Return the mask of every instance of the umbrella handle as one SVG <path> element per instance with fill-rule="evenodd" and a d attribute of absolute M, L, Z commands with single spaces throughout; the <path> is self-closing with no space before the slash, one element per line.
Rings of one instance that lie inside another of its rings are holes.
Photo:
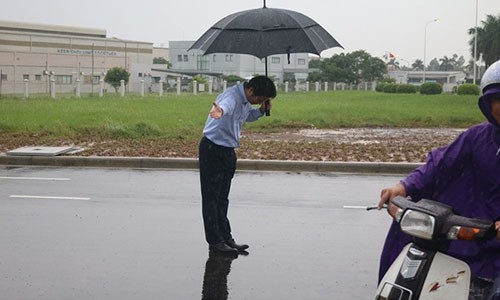
<path fill-rule="evenodd" d="M 270 116 L 269 104 L 269 100 L 266 100 L 265 103 L 265 114 L 266 116 Z"/>

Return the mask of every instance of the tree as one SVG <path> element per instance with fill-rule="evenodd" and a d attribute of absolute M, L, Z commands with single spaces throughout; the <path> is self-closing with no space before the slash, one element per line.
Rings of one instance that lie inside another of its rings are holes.
<path fill-rule="evenodd" d="M 451 59 L 446 56 L 438 60 L 441 62 L 439 66 L 439 71 L 450 71 L 454 70 L 455 61 L 454 58 L 451 58 Z"/>
<path fill-rule="evenodd" d="M 387 73 L 387 68 L 385 62 L 378 58 L 373 57 L 363 50 L 360 50 L 345 54 L 344 53 L 338 54 L 320 61 L 318 66 L 320 71 L 309 74 L 308 80 L 313 81 L 321 81 L 319 80 L 338 82 L 343 82 L 351 84 L 357 84 L 364 81 L 372 81 L 383 78 L 383 75 Z"/>
<path fill-rule="evenodd" d="M 153 59 L 153 64 L 163 64 L 167 65 L 167 68 L 171 68 L 172 66 L 172 64 L 166 59 L 162 57 L 156 57 L 154 58 Z"/>
<path fill-rule="evenodd" d="M 456 61 L 455 70 L 458 71 L 465 71 L 466 69 L 465 63 L 466 61 L 464 57 L 462 56 L 460 56 Z"/>
<path fill-rule="evenodd" d="M 119 67 L 115 67 L 108 70 L 104 79 L 105 82 L 109 84 L 113 87 L 115 88 L 115 92 L 118 92 L 118 88 L 119 88 L 121 84 L 121 80 L 124 80 L 126 85 L 128 83 L 130 75 L 124 68 Z"/>
<path fill-rule="evenodd" d="M 383 78 L 384 76 L 387 72 L 386 64 L 385 63 L 382 59 L 369 56 L 363 63 L 360 68 L 361 72 L 361 79 L 366 82 L 370 82 L 379 79 Z"/>
<path fill-rule="evenodd" d="M 316 58 L 314 58 L 309 61 L 309 68 L 320 68 L 321 62 L 321 60 Z"/>
<path fill-rule="evenodd" d="M 440 65 L 440 64 L 437 58 L 433 58 L 429 63 L 428 67 L 427 65 L 427 70 L 430 71 L 439 71 Z"/>
<path fill-rule="evenodd" d="M 465 60 L 463 56 L 458 56 L 457 54 L 453 54 L 451 58 L 447 56 L 445 56 L 436 61 L 432 60 L 429 66 L 429 69 L 438 67 L 439 72 L 440 71 L 466 71 L 466 67 L 464 66 L 465 62 Z M 439 61 L 438 66 L 435 63 Z"/>
<path fill-rule="evenodd" d="M 419 59 L 418 59 L 410 66 L 414 69 L 412 70 L 419 71 L 423 71 L 424 67 L 423 61 Z"/>
<path fill-rule="evenodd" d="M 481 56 L 485 63 L 485 67 L 488 67 L 496 61 L 500 59 L 500 14 L 496 17 L 492 15 L 487 15 L 487 19 L 482 22 L 483 27 L 477 27 L 477 57 Z M 475 32 L 476 28 L 469 28 L 469 35 L 471 35 L 469 42 L 471 52 L 471 56 L 474 57 Z"/>
<path fill-rule="evenodd" d="M 354 81 L 349 83 L 359 84 L 362 80 L 370 81 L 370 79 L 364 77 L 370 77 L 368 73 L 370 68 L 370 60 L 371 56 L 367 52 L 363 50 L 357 50 L 347 55 L 351 57 L 353 63 L 354 75 Z M 384 62 L 384 68 L 386 68 Z"/>
<path fill-rule="evenodd" d="M 314 71 L 310 73 L 309 74 L 307 80 L 312 82 L 321 81 L 323 80 L 323 76 L 322 72 L 318 71 Z"/>
<path fill-rule="evenodd" d="M 320 70 L 322 74 L 322 80 L 326 81 L 341 82 L 351 83 L 355 80 L 355 76 L 352 68 L 354 64 L 351 57 L 347 56 L 344 52 L 340 54 L 337 54 L 329 58 L 323 60 L 320 66 Z"/>

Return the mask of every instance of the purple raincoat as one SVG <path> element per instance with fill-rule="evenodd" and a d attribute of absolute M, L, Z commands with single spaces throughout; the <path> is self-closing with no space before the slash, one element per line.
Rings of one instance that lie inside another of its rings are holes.
<path fill-rule="evenodd" d="M 435 200 L 452 206 L 458 214 L 468 217 L 474 217 L 494 221 L 500 219 L 500 126 L 492 116 L 489 98 L 494 94 L 500 94 L 500 87 L 494 87 L 486 92 L 479 100 L 479 107 L 488 120 L 465 131 L 453 142 L 445 147 L 436 149 L 430 152 L 427 158 L 426 164 L 412 171 L 407 178 L 401 181 L 405 188 L 408 196 L 415 202 L 423 198 Z M 500 241 L 495 239 L 487 242 L 453 241 L 450 246 L 448 254 L 464 261 L 471 267 L 472 275 L 493 280 L 500 275 Z M 411 237 L 402 232 L 394 221 L 389 230 L 382 253 L 379 272 L 379 282 L 383 276 L 405 245 L 411 241 Z"/>

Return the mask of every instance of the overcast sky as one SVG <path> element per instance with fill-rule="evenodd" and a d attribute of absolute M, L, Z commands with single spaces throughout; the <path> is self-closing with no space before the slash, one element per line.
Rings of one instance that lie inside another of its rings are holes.
<path fill-rule="evenodd" d="M 423 59 L 424 49 L 424 33 L 427 26 L 427 62 L 436 57 L 450 56 L 454 54 L 463 55 L 467 60 L 471 57 L 468 44 L 468 29 L 475 26 L 476 16 L 476 0 L 309 0 L 266 0 L 267 7 L 288 9 L 300 12 L 315 20 L 343 45 L 345 49 L 336 48 L 324 51 L 321 56 L 328 57 L 334 54 L 359 50 L 365 50 L 373 56 L 381 57 L 388 52 L 394 53 L 402 65 L 413 63 L 417 59 Z M 0 10 L 0 20 L 73 26 L 105 29 L 109 37 L 151 42 L 156 46 L 168 47 L 169 41 L 196 40 L 211 26 L 227 15 L 238 11 L 262 7 L 263 0 L 144 0 L 140 1 L 124 0 L 41 0 L 15 0 L 5 2 Z M 497 16 L 500 12 L 500 0 L 478 0 L 478 26 L 488 13 Z M 439 22 L 426 23 L 438 17 Z"/>

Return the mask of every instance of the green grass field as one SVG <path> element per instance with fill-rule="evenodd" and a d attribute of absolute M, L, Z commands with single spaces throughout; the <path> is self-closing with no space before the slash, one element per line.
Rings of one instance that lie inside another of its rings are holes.
<path fill-rule="evenodd" d="M 55 99 L 33 96 L 28 99 L 10 98 L 4 95 L 0 100 L 0 132 L 41 133 L 55 136 L 70 137 L 75 135 L 96 134 L 112 137 L 136 138 L 147 137 L 178 138 L 198 138 L 200 134 L 215 95 L 165 95 L 161 98 L 157 95 L 142 97 L 131 95 L 122 98 L 114 94 L 108 94 L 102 98 L 94 97 Z M 465 128 L 485 120 L 477 106 L 477 96 L 462 96 L 447 94 L 429 96 L 349 91 L 337 91 L 335 92 L 280 93 L 274 101 L 270 117 L 264 117 L 258 122 L 247 124 L 245 128 L 256 131 L 278 131 L 285 128 L 396 127 L 450 127 Z"/>

